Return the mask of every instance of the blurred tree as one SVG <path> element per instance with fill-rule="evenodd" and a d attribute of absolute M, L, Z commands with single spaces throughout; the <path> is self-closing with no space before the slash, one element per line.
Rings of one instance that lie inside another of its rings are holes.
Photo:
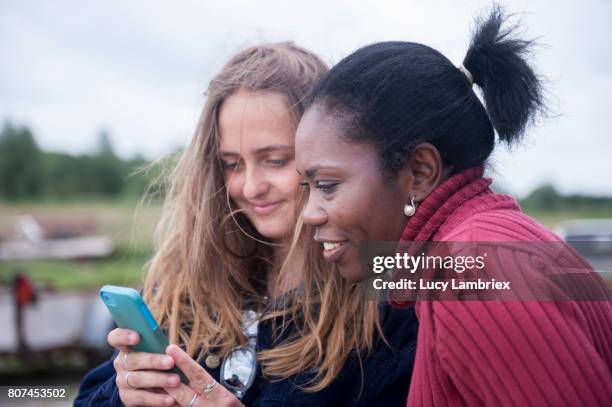
<path fill-rule="evenodd" d="M 40 197 L 43 193 L 45 182 L 45 174 L 42 154 L 36 143 L 30 130 L 24 126 L 15 126 L 6 121 L 0 134 L 0 197 L 9 200 L 14 200 L 32 197 Z"/>
<path fill-rule="evenodd" d="M 539 210 L 551 210 L 558 209 L 561 203 L 562 198 L 552 184 L 544 184 L 531 192 L 522 202 L 524 206 Z"/>
<path fill-rule="evenodd" d="M 107 130 L 103 129 L 98 133 L 98 153 L 93 157 L 91 157 L 91 161 L 87 166 L 89 173 L 90 181 L 94 183 L 95 187 L 101 194 L 106 195 L 117 196 L 122 192 L 125 176 L 124 166 L 120 159 L 115 155 L 110 136 Z"/>
<path fill-rule="evenodd" d="M 97 155 L 102 156 L 115 156 L 115 154 L 110 136 L 106 129 L 101 129 L 98 135 L 98 146 Z"/>
<path fill-rule="evenodd" d="M 48 182 L 47 183 L 46 193 L 55 198 L 66 198 L 78 195 L 86 195 L 94 192 L 94 185 L 85 178 L 87 174 L 87 164 L 82 157 L 77 157 L 62 153 L 45 153 L 46 161 L 48 170 L 47 175 Z"/>
<path fill-rule="evenodd" d="M 142 196 L 145 192 L 150 182 L 152 175 L 147 169 L 148 162 L 140 155 L 136 155 L 131 159 L 124 162 L 126 174 L 124 188 L 124 193 L 134 196 Z"/>
<path fill-rule="evenodd" d="M 552 184 L 545 184 L 533 190 L 526 198 L 521 200 L 521 204 L 526 211 L 609 211 L 612 207 L 612 197 L 606 196 L 593 196 L 577 194 L 566 195 L 559 193 Z"/>
<path fill-rule="evenodd" d="M 153 174 L 149 171 L 139 170 L 147 166 L 147 161 L 140 155 L 128 160 L 122 160 L 115 154 L 110 133 L 103 129 L 98 133 L 97 148 L 93 154 L 76 156 L 64 153 L 42 152 L 38 147 L 30 130 L 24 126 L 16 126 L 6 121 L 0 135 L 0 199 L 13 200 L 46 197 L 65 199 L 86 196 L 110 196 L 114 197 L 122 195 L 142 196 Z"/>

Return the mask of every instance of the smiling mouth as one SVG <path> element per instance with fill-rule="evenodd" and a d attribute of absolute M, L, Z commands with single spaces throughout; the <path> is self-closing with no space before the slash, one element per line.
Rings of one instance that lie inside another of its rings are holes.
<path fill-rule="evenodd" d="M 281 205 L 282 203 L 283 202 L 280 201 L 272 203 L 263 205 L 256 205 L 250 204 L 251 208 L 256 214 L 261 215 L 268 215 L 272 213 L 278 209 Z"/>
<path fill-rule="evenodd" d="M 323 242 L 323 255 L 326 261 L 330 262 L 334 262 L 338 261 L 345 249 L 348 242 L 347 240 L 342 242 Z"/>

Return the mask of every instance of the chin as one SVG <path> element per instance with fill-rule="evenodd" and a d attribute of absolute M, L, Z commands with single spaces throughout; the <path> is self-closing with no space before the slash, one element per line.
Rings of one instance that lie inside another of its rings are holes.
<path fill-rule="evenodd" d="M 280 240 L 292 235 L 295 225 L 296 224 L 287 222 L 288 216 L 283 213 L 274 214 L 274 217 L 267 217 L 256 219 L 250 218 L 258 233 L 267 239 L 272 240 Z"/>
<path fill-rule="evenodd" d="M 357 265 L 352 265 L 342 266 L 338 265 L 338 270 L 342 278 L 350 282 L 357 283 L 363 280 L 364 276 L 361 269 L 361 267 L 358 263 Z"/>
<path fill-rule="evenodd" d="M 290 235 L 292 231 L 292 229 L 287 230 L 287 228 L 279 227 L 258 227 L 257 229 L 260 234 L 267 239 L 272 240 L 280 240 Z"/>

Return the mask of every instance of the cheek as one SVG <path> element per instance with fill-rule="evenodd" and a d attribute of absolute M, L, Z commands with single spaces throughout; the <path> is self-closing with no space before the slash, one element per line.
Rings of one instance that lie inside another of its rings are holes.
<path fill-rule="evenodd" d="M 328 212 L 330 216 L 337 225 L 350 229 L 361 229 L 366 221 L 376 215 L 375 210 L 370 201 L 375 199 L 373 195 L 368 193 L 368 189 L 364 188 L 362 183 L 347 185 L 344 189 L 339 191 L 331 200 L 327 202 Z"/>
<path fill-rule="evenodd" d="M 292 200 L 296 198 L 299 188 L 300 177 L 297 173 L 294 166 L 288 166 L 288 167 L 276 173 L 273 179 L 274 186 L 282 195 L 286 199 Z"/>
<path fill-rule="evenodd" d="M 399 238 L 408 218 L 404 216 L 403 209 L 404 203 L 401 199 L 401 192 L 385 188 L 380 188 L 376 193 L 377 198 L 370 203 L 370 213 L 374 216 L 370 216 L 368 224 L 369 235 L 372 240 L 382 240 L 395 241 Z"/>
<path fill-rule="evenodd" d="M 396 205 L 399 194 L 395 191 L 390 191 L 385 188 L 363 188 L 363 185 L 377 185 L 370 182 L 364 182 L 338 194 L 336 198 L 328 203 L 328 215 L 335 225 L 349 232 L 352 237 L 357 240 L 385 240 L 391 231 L 401 218 L 403 205 Z"/>
<path fill-rule="evenodd" d="M 337 200 L 330 201 L 327 206 L 328 215 L 334 224 L 346 229 L 354 229 L 358 228 L 361 217 L 361 208 L 353 204 L 351 200 L 347 199 L 335 199 Z"/>
<path fill-rule="evenodd" d="M 228 191 L 230 197 L 235 203 L 239 203 L 242 198 L 243 184 L 242 175 L 238 175 L 234 174 L 226 178 L 226 187 Z"/>

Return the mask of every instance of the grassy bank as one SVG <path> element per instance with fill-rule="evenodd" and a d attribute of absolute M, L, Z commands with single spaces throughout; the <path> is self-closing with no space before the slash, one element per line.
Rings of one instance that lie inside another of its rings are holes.
<path fill-rule="evenodd" d="M 105 259 L 82 261 L 39 260 L 31 261 L 11 261 L 0 264 L 1 278 L 7 284 L 17 270 L 24 272 L 34 280 L 38 287 L 45 287 L 60 290 L 77 290 L 98 288 L 106 284 L 133 286 L 138 285 L 142 278 L 145 264 L 150 257 L 150 253 L 135 253 L 124 256 L 118 254 Z"/>
<path fill-rule="evenodd" d="M 112 256 L 104 259 L 70 261 L 52 260 L 41 260 L 0 262 L 0 283 L 8 284 L 16 270 L 21 270 L 34 279 L 38 286 L 64 290 L 96 289 L 105 284 L 113 284 L 135 286 L 141 281 L 145 265 L 152 255 L 152 239 L 154 228 L 159 216 L 160 204 L 140 205 L 137 199 L 123 199 L 119 200 L 83 200 L 64 202 L 28 202 L 12 203 L 0 202 L 0 231 L 9 231 L 17 218 L 22 215 L 29 214 L 42 219 L 95 219 L 97 226 L 97 233 L 111 236 L 117 248 Z"/>

